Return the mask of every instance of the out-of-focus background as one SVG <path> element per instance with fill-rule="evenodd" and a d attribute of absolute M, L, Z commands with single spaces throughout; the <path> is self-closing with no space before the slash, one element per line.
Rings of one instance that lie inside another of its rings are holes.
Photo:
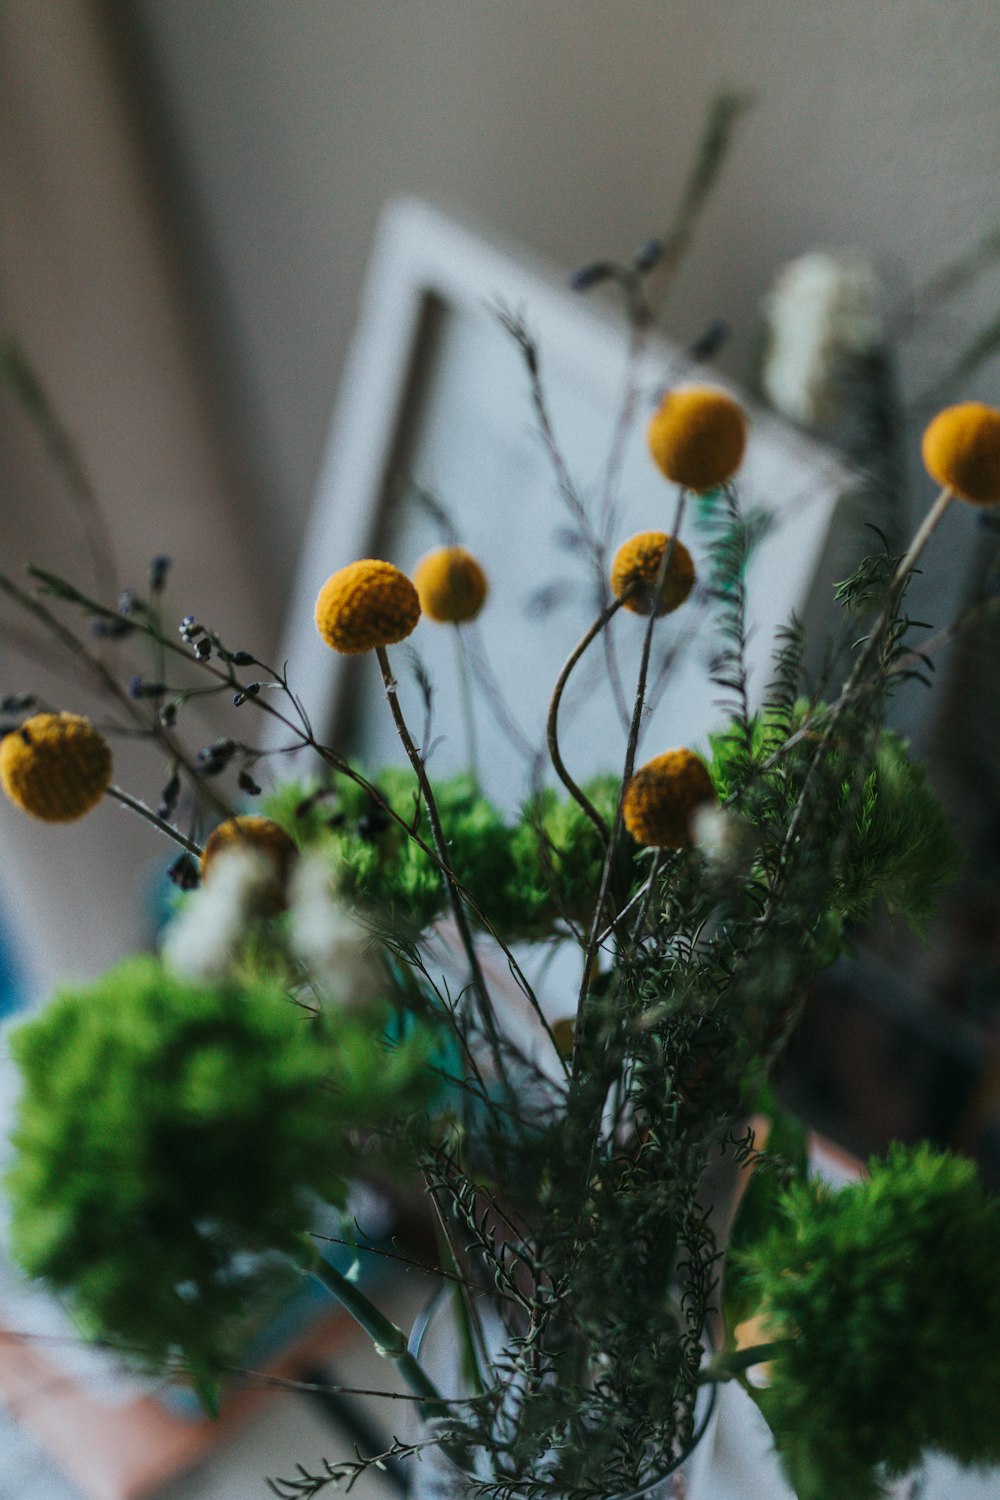
<path fill-rule="evenodd" d="M 916 455 L 919 428 L 936 401 L 1000 398 L 1000 11 L 995 0 L 365 0 L 6 0 L 0 9 L 0 332 L 17 338 L 75 439 L 114 538 L 122 580 L 141 582 L 153 553 L 173 557 L 173 601 L 268 659 L 277 649 L 379 214 L 387 200 L 410 193 L 473 217 L 564 271 L 604 255 L 627 260 L 675 211 L 711 98 L 724 87 L 753 97 L 664 311 L 662 328 L 682 346 L 725 324 L 714 367 L 772 403 L 855 465 L 874 517 L 899 541 L 931 496 Z M 807 1113 L 857 1150 L 925 1131 L 971 1150 L 996 1175 L 1000 1155 L 1000 730 L 995 671 L 1000 632 L 990 616 L 940 657 L 938 694 L 905 693 L 894 712 L 929 764 L 966 847 L 967 866 L 925 947 L 885 930 L 819 993 L 788 1084 Z M 69 975 L 91 975 L 148 936 L 168 856 L 155 832 L 110 805 L 72 829 L 39 826 L 0 806 L 0 985 L 9 1006 Z M 85 525 L 37 428 L 7 388 L 0 390 L 0 569 L 13 576 L 26 558 L 95 585 Z M 957 506 L 934 544 L 933 581 L 916 590 L 921 617 L 942 622 L 995 587 L 997 533 Z M 18 616 L 6 610 L 0 640 L 0 696 L 34 687 L 70 709 L 84 705 L 78 667 L 33 647 Z M 831 264 L 845 273 L 811 348 L 796 347 L 794 329 L 831 290 Z M 154 802 L 159 788 L 146 760 L 121 748 L 119 778 Z M 817 391 L 806 367 L 822 355 L 827 383 Z"/>

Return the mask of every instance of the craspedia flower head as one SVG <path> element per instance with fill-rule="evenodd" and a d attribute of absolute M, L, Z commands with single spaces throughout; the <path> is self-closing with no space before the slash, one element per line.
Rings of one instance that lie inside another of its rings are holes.
<path fill-rule="evenodd" d="M 1000 504 L 1000 410 L 978 402 L 966 402 L 944 409 L 927 425 L 922 442 L 922 457 L 929 474 L 942 486 L 969 503 L 980 505 Z"/>
<path fill-rule="evenodd" d="M 0 784 L 9 799 L 32 816 L 50 823 L 74 822 L 97 805 L 110 783 L 112 774 L 112 756 L 105 739 L 86 718 L 70 713 L 39 713 L 28 719 L 20 728 L 6 735 L 0 744 Z"/>
<path fill-rule="evenodd" d="M 628 831 L 638 843 L 649 847 L 688 848 L 693 845 L 692 814 L 702 804 L 715 800 L 715 791 L 707 769 L 699 757 L 688 749 L 677 749 L 665 753 L 648 762 L 633 774 L 625 788 L 622 805 L 623 820 Z"/>
<path fill-rule="evenodd" d="M 729 480 L 739 467 L 745 450 L 747 430 L 746 417 L 740 404 L 720 388 L 702 385 L 689 385 L 675 388 L 667 393 L 650 421 L 647 433 L 648 446 L 654 461 L 667 478 L 685 488 L 700 492 L 715 488 Z"/>
<path fill-rule="evenodd" d="M 334 573 L 321 588 L 316 602 L 315 617 L 317 628 L 325 643 L 343 654 L 358 654 L 401 641 L 413 631 L 420 616 L 420 604 L 416 589 L 405 573 L 389 562 L 366 559 L 350 564 Z"/>
<path fill-rule="evenodd" d="M 437 548 L 424 556 L 414 569 L 413 580 L 423 612 L 434 621 L 445 623 L 461 623 L 475 618 L 483 607 L 488 591 L 486 575 L 475 557 L 462 545 L 450 545 Z"/>
<path fill-rule="evenodd" d="M 292 861 L 297 851 L 295 843 L 280 825 L 267 817 L 256 815 L 240 815 L 217 826 L 207 839 L 201 855 L 201 873 L 203 881 L 210 880 L 213 866 L 226 851 L 246 849 L 263 856 L 274 868 L 276 884 L 283 892 Z"/>
<path fill-rule="evenodd" d="M 646 531 L 633 536 L 618 549 L 612 565 L 610 583 L 613 594 L 623 600 L 624 607 L 637 614 L 648 615 L 653 607 L 656 585 L 665 551 L 671 540 L 667 534 L 659 531 Z M 657 614 L 661 616 L 678 608 L 690 594 L 695 578 L 694 564 L 689 551 L 679 539 L 675 539 L 670 562 Z"/>

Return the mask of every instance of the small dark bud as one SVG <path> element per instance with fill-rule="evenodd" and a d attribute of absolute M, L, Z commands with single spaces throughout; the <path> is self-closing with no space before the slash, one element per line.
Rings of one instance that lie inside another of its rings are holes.
<path fill-rule="evenodd" d="M 254 780 L 250 773 L 244 769 L 239 773 L 238 782 L 239 788 L 248 795 L 253 796 L 257 796 L 261 794 L 262 789 Z"/>
<path fill-rule="evenodd" d="M 343 827 L 346 820 L 343 810 L 333 814 L 325 820 L 325 826 L 334 831 Z"/>
<path fill-rule="evenodd" d="M 157 809 L 157 815 L 163 819 L 169 819 L 175 810 L 179 796 L 181 787 L 180 777 L 175 773 L 170 778 L 164 788 Z"/>
<path fill-rule="evenodd" d="M 186 642 L 190 643 L 200 636 L 204 634 L 204 629 L 196 620 L 194 616 L 189 614 L 184 617 L 180 623 L 179 630 L 182 637 Z"/>
<path fill-rule="evenodd" d="M 578 268 L 571 273 L 568 279 L 570 289 L 577 292 L 583 292 L 602 282 L 612 278 L 616 275 L 616 267 L 611 262 L 594 262 Z"/>
<path fill-rule="evenodd" d="M 162 707 L 159 711 L 158 716 L 159 721 L 164 727 L 171 728 L 176 724 L 177 718 L 177 703 L 171 702 Z"/>
<path fill-rule="evenodd" d="M 655 237 L 645 242 L 636 254 L 633 261 L 633 267 L 637 272 L 645 274 L 650 271 L 659 263 L 664 251 L 663 241 Z"/>
<path fill-rule="evenodd" d="M 119 595 L 118 606 L 118 611 L 121 616 L 126 617 L 131 616 L 135 607 L 136 599 L 135 589 L 128 588 L 122 590 Z"/>
<path fill-rule="evenodd" d="M 229 660 L 234 664 L 238 666 L 248 666 L 256 664 L 256 659 L 249 653 L 245 651 L 237 651 L 229 655 Z"/>
<path fill-rule="evenodd" d="M 90 622 L 91 633 L 98 639 L 117 639 L 130 635 L 134 627 L 130 620 L 123 618 L 110 619 L 98 618 Z"/>
<path fill-rule="evenodd" d="M 129 696 L 134 699 L 153 698 L 162 696 L 166 691 L 166 685 L 161 682 L 146 682 L 139 676 L 134 676 L 129 680 L 128 687 Z"/>
<path fill-rule="evenodd" d="M 197 753 L 197 761 L 202 764 L 217 760 L 224 764 L 230 760 L 239 747 L 235 741 L 230 738 L 223 738 L 206 747 L 201 748 Z"/>
<path fill-rule="evenodd" d="M 199 660 L 204 661 L 210 657 L 211 653 L 211 643 L 208 639 L 203 637 L 195 642 L 195 653 Z"/>
<path fill-rule="evenodd" d="M 248 700 L 257 697 L 260 691 L 260 683 L 253 683 L 248 685 L 234 695 L 233 702 L 234 706 L 240 706 Z"/>
<path fill-rule="evenodd" d="M 15 694 L 3 697 L 0 701 L 0 712 L 4 713 L 15 714 L 28 711 L 35 707 L 37 700 L 33 694 Z"/>
<path fill-rule="evenodd" d="M 170 867 L 168 873 L 170 880 L 184 891 L 195 889 L 200 883 L 199 867 L 189 852 L 185 852 Z"/>
<path fill-rule="evenodd" d="M 150 563 L 148 581 L 149 592 L 153 595 L 158 595 L 163 591 L 171 564 L 171 559 L 163 554 L 155 556 Z"/>
<path fill-rule="evenodd" d="M 703 361 L 709 360 L 715 356 L 730 338 L 731 330 L 728 324 L 720 320 L 716 320 L 709 324 L 697 340 L 689 347 L 688 354 L 692 359 Z"/>

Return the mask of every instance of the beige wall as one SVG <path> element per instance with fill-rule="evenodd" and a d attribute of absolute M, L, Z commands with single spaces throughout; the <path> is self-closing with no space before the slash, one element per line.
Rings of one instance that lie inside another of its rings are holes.
<path fill-rule="evenodd" d="M 173 597 L 177 615 L 193 609 L 231 633 L 244 624 L 251 574 L 235 497 L 209 417 L 211 407 L 193 336 L 172 277 L 144 164 L 131 134 L 96 6 L 57 0 L 5 0 L 0 14 L 0 331 L 18 336 L 73 436 L 103 504 L 118 556 L 118 584 L 144 584 L 150 557 L 162 551 L 175 559 L 179 593 Z M 41 988 L 60 975 L 91 974 L 142 940 L 148 925 L 154 871 L 163 871 L 165 843 L 161 836 L 108 801 L 79 824 L 56 828 L 32 821 L 0 798 L 0 893 L 27 943 L 26 958 Z M 26 559 L 63 573 L 89 590 L 95 583 L 82 520 L 35 430 L 6 390 L 0 390 L 0 570 L 18 577 Z M 24 619 L 0 609 L 0 693 L 40 690 L 51 706 L 109 716 L 109 705 L 92 697 L 78 663 L 37 636 L 29 654 L 17 650 Z M 155 804 L 166 774 L 162 758 L 115 740 L 116 775 L 134 793 Z M 263 646 L 269 645 L 277 614 L 266 594 L 258 614 Z M 206 740 L 219 731 L 202 722 L 191 729 Z M 105 581 L 103 598 L 114 604 L 117 589 Z"/>
<path fill-rule="evenodd" d="M 132 0 L 168 98 L 177 153 L 206 224 L 198 259 L 212 306 L 224 309 L 233 371 L 241 382 L 245 430 L 278 508 L 261 505 L 259 519 L 282 579 L 289 575 L 380 203 L 403 190 L 453 202 L 568 267 L 598 254 L 627 255 L 658 226 L 674 202 L 707 99 L 720 84 L 751 89 L 759 97 L 668 313 L 670 331 L 687 338 L 718 316 L 735 328 L 727 368 L 743 374 L 751 358 L 758 302 L 778 263 L 814 245 L 860 247 L 875 255 L 900 291 L 1000 219 L 1000 4 L 995 0 L 210 0 Z M 997 279 L 959 310 L 972 326 L 1000 303 Z M 919 384 L 941 351 L 919 346 L 910 351 L 910 382 Z M 997 365 L 972 394 L 998 395 Z M 934 330 L 941 339 L 958 336 L 951 320 Z"/>

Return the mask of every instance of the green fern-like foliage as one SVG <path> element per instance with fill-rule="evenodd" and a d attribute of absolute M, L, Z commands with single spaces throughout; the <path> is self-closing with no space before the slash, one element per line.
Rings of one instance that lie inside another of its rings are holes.
<path fill-rule="evenodd" d="M 859 787 L 854 763 L 831 747 L 822 774 L 825 815 L 810 835 L 824 851 L 833 877 L 828 904 L 840 923 L 869 921 L 880 902 L 893 918 L 900 918 L 921 932 L 958 867 L 958 851 L 942 808 L 928 785 L 923 767 L 911 758 L 907 742 L 891 731 L 881 730 L 873 747 L 870 769 Z M 741 808 L 766 836 L 770 829 L 783 833 L 823 722 L 822 712 L 800 702 L 788 718 L 765 714 L 752 721 L 749 746 L 731 731 L 711 736 L 711 775 L 721 799 L 741 793 Z M 810 711 L 820 728 L 797 743 L 782 762 L 780 780 L 755 777 L 754 767 L 767 760 L 784 739 L 800 729 Z"/>
<path fill-rule="evenodd" d="M 839 811 L 853 813 L 851 857 L 843 871 L 837 901 L 847 919 L 864 918 L 875 900 L 881 900 L 891 916 L 902 918 L 917 930 L 922 930 L 936 907 L 942 891 L 958 870 L 958 850 L 942 809 L 928 785 L 923 767 L 910 758 L 906 742 L 890 731 L 882 731 L 876 747 L 873 766 L 865 780 L 857 806 L 846 792 L 842 793 Z"/>
<path fill-rule="evenodd" d="M 238 1322 L 274 1284 L 274 1251 L 295 1251 L 309 1224 L 313 1195 L 340 1204 L 354 1159 L 350 1132 L 375 1127 L 421 1105 L 427 1092 L 425 1039 L 417 1032 L 391 1049 L 383 1044 L 376 1016 L 311 1019 L 273 981 L 200 987 L 167 973 L 152 957 L 123 962 L 88 989 L 62 991 L 39 1016 L 13 1031 L 10 1046 L 24 1078 L 14 1139 L 15 1161 L 7 1176 L 13 1249 L 24 1268 L 69 1294 L 83 1326 L 157 1365 L 178 1352 L 197 1373 L 233 1356 Z"/>
<path fill-rule="evenodd" d="M 547 938 L 564 920 L 582 920 L 592 909 L 600 879 L 605 849 L 592 823 L 573 800 L 548 788 L 531 799 L 512 824 L 480 793 L 472 776 L 461 774 L 432 784 L 452 869 L 475 904 L 503 940 Z M 338 779 L 334 795 L 318 799 L 301 785 L 284 785 L 266 799 L 266 811 L 302 843 L 325 849 L 340 891 L 390 919 L 398 933 L 400 922 L 419 933 L 446 911 L 447 899 L 439 868 L 429 854 L 405 832 L 411 826 L 429 847 L 432 835 L 410 769 L 388 767 L 372 779 L 395 818 L 362 787 L 345 776 Z M 619 780 L 608 774 L 584 788 L 610 824 L 614 819 Z"/>
<path fill-rule="evenodd" d="M 925 1450 L 937 1450 L 967 1465 L 1000 1462 L 1000 1200 L 981 1191 L 970 1162 L 929 1149 L 894 1146 L 884 1161 L 872 1161 L 870 1178 L 836 1191 L 815 1183 L 797 1185 L 782 1198 L 780 1223 L 744 1259 L 774 1337 L 791 1339 L 773 1363 L 771 1384 L 758 1397 L 799 1500 L 873 1500 L 884 1493 L 884 1480 L 914 1468 Z"/>

